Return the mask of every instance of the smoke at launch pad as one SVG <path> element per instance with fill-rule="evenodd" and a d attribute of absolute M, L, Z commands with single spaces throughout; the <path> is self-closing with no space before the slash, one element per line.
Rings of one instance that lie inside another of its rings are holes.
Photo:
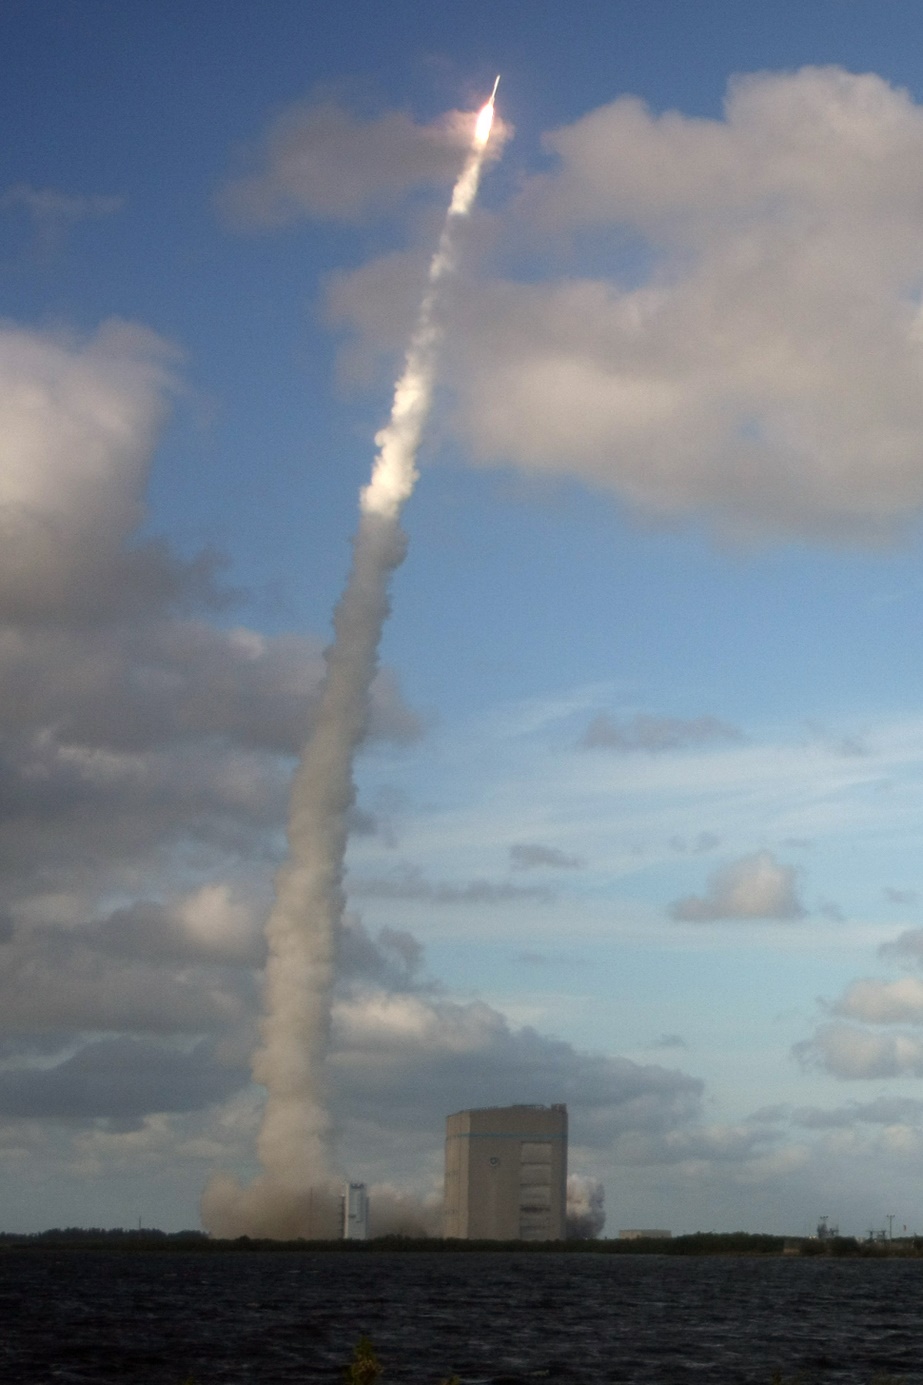
<path fill-rule="evenodd" d="M 378 450 L 369 484 L 363 489 L 351 571 L 334 615 L 334 639 L 326 654 L 326 669 L 316 721 L 294 778 L 288 827 L 289 857 L 277 876 L 274 904 L 266 928 L 268 947 L 261 1041 L 252 1061 L 253 1077 L 268 1090 L 257 1148 L 262 1172 L 249 1186 L 222 1172 L 211 1177 L 201 1200 L 205 1229 L 218 1236 L 323 1237 L 337 1234 L 338 1190 L 325 1072 L 338 937 L 345 904 L 343 881 L 349 812 L 355 797 L 352 761 L 366 731 L 370 688 L 376 671 L 382 626 L 389 610 L 388 582 L 407 549 L 399 518 L 417 480 L 416 457 L 432 399 L 440 334 L 436 313 L 441 284 L 454 268 L 456 227 L 474 205 L 493 119 L 496 85 L 478 116 L 466 163 L 456 183 L 402 372 L 395 386 L 389 422 L 376 436 Z"/>

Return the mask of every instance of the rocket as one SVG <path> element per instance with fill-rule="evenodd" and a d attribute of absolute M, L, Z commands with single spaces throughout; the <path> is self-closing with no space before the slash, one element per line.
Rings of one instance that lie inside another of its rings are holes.
<path fill-rule="evenodd" d="M 495 79 L 491 96 L 479 112 L 475 128 L 475 143 L 476 147 L 484 148 L 489 138 L 494 114 L 494 101 L 500 78 L 499 73 Z"/>

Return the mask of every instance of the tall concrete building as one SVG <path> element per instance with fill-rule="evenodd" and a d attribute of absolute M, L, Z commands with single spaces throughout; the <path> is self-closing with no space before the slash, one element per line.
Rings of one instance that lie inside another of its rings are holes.
<path fill-rule="evenodd" d="M 447 1117 L 446 1137 L 444 1233 L 447 1238 L 530 1241 L 564 1239 L 565 1228 L 567 1163 L 567 1107 L 562 1104 L 549 1106 L 522 1105 L 462 1111 Z"/>

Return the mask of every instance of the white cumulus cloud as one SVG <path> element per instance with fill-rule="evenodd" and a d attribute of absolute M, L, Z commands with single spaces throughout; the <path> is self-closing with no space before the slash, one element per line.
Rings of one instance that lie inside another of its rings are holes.
<path fill-rule="evenodd" d="M 701 896 L 690 895 L 677 900 L 671 907 L 671 914 L 676 920 L 701 922 L 728 919 L 768 919 L 789 920 L 802 917 L 805 911 L 796 891 L 797 869 L 779 862 L 769 851 L 762 851 L 742 858 L 715 872 L 709 879 L 705 894 Z"/>
<path fill-rule="evenodd" d="M 552 169 L 525 179 L 519 197 L 493 215 L 496 245 L 542 252 L 542 273 L 471 281 L 454 306 L 447 373 L 457 393 L 455 426 L 475 463 L 585 481 L 654 516 L 704 518 L 714 529 L 742 540 L 802 537 L 840 542 L 880 542 L 894 536 L 923 509 L 923 328 L 918 284 L 923 254 L 923 106 L 878 76 L 811 67 L 737 78 L 729 86 L 723 119 L 655 113 L 634 97 L 622 97 L 546 137 Z M 382 329 L 402 294 L 402 268 L 392 259 L 336 282 L 337 320 L 377 347 L 396 345 Z M 593 246 L 591 270 L 574 273 L 574 254 Z"/>
<path fill-rule="evenodd" d="M 852 982 L 833 1005 L 834 1013 L 843 1017 L 873 1024 L 923 1024 L 923 981 L 915 977 L 905 977 L 894 981 L 874 979 L 860 979 Z"/>
<path fill-rule="evenodd" d="M 865 1079 L 923 1075 L 923 1036 L 911 1033 L 884 1032 L 846 1023 L 832 1023 L 820 1027 L 812 1038 L 796 1045 L 795 1054 L 805 1066 L 822 1070 L 842 1079 Z"/>

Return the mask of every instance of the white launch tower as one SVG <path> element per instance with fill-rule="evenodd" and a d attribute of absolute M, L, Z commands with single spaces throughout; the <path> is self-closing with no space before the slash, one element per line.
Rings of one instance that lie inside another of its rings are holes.
<path fill-rule="evenodd" d="M 343 1236 L 344 1240 L 366 1240 L 368 1236 L 368 1203 L 367 1186 L 363 1183 L 347 1182 L 345 1186 L 344 1199 Z"/>

